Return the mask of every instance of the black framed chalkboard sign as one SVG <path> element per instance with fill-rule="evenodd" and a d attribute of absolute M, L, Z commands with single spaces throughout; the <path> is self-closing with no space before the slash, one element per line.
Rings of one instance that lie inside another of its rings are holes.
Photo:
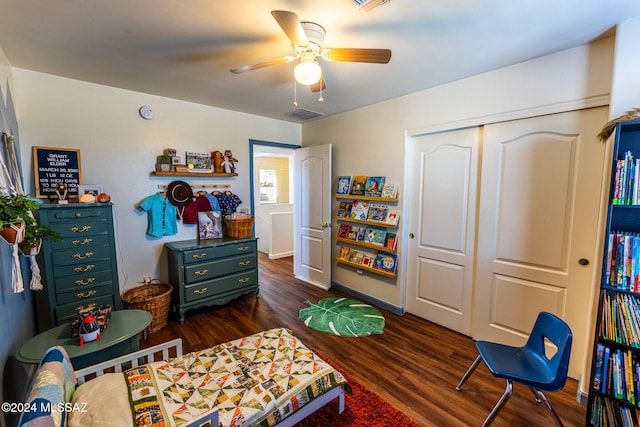
<path fill-rule="evenodd" d="M 62 182 L 67 185 L 68 197 L 78 197 L 78 186 L 81 182 L 81 174 L 80 149 L 75 149 L 48 147 L 34 146 L 33 151 L 36 197 L 41 198 L 56 198 L 56 186 Z"/>

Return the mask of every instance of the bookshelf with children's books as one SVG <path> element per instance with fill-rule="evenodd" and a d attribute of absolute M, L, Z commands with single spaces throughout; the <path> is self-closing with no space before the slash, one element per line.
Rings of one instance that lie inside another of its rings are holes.
<path fill-rule="evenodd" d="M 396 229 L 398 227 L 399 213 L 397 206 L 399 185 L 385 182 L 385 177 L 381 176 L 368 177 L 364 176 L 340 176 L 336 186 L 336 198 L 338 202 L 336 214 L 336 219 L 339 224 L 335 242 L 340 245 L 336 262 L 387 277 L 397 277 L 397 247 L 398 237 Z"/>
<path fill-rule="evenodd" d="M 640 418 L 640 178 L 640 121 L 617 123 L 611 166 L 611 183 L 603 252 L 601 283 L 587 407 L 587 424 L 592 426 L 615 425 L 637 425 Z"/>

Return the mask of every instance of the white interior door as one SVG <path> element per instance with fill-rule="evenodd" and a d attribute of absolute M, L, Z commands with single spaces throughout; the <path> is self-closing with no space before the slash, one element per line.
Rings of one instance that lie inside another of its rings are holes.
<path fill-rule="evenodd" d="M 473 338 L 515 345 L 523 345 L 539 311 L 555 313 L 569 324 L 574 336 L 569 376 L 579 378 L 584 362 L 584 353 L 593 271 L 599 257 L 596 246 L 603 177 L 605 146 L 595 138 L 607 118 L 607 108 L 598 108 L 487 125 L 484 130 L 481 188 L 479 215 Z"/>
<path fill-rule="evenodd" d="M 328 290 L 331 285 L 331 145 L 324 145 L 297 149 L 294 153 L 293 159 L 294 167 L 294 204 L 295 208 L 294 231 L 294 276 L 300 279 Z"/>
<path fill-rule="evenodd" d="M 406 307 L 409 312 L 467 335 L 471 335 L 471 318 L 475 232 L 477 174 L 480 137 L 479 127 L 417 136 L 410 140 L 409 174 L 412 178 L 406 194 L 411 196 L 406 198 L 409 205 L 407 275 Z"/>

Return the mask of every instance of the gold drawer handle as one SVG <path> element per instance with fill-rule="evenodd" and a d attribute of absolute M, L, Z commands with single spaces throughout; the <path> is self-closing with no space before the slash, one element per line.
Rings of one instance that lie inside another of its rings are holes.
<path fill-rule="evenodd" d="M 88 298 L 96 294 L 98 292 L 94 290 L 91 290 L 86 293 L 80 293 L 76 294 L 76 297 L 79 298 Z"/>
<path fill-rule="evenodd" d="M 80 233 L 88 231 L 91 229 L 91 226 L 86 226 L 87 225 L 81 227 L 72 227 L 71 230 L 72 231 L 76 233 Z"/>
<path fill-rule="evenodd" d="M 192 257 L 195 259 L 202 259 L 206 257 L 206 253 L 201 253 L 203 254 L 194 254 Z"/>
<path fill-rule="evenodd" d="M 249 260 L 245 260 L 247 261 L 242 261 L 238 263 L 241 266 L 246 266 L 251 264 L 251 261 Z"/>
<path fill-rule="evenodd" d="M 242 252 L 246 252 L 246 251 L 250 250 L 250 247 L 246 246 L 244 247 L 238 247 L 237 250 Z"/>
<path fill-rule="evenodd" d="M 250 278 L 243 278 L 238 280 L 240 281 L 238 282 L 242 283 L 246 283 L 250 281 Z"/>
<path fill-rule="evenodd" d="M 204 269 L 204 270 L 194 272 L 195 275 L 199 276 L 203 276 L 208 273 L 208 269 Z"/>
<path fill-rule="evenodd" d="M 96 279 L 94 278 L 89 278 L 85 281 L 86 280 L 77 280 L 73 282 L 77 285 L 78 285 L 82 286 L 90 284 L 94 282 L 95 282 Z"/>
<path fill-rule="evenodd" d="M 73 268 L 73 271 L 76 272 L 84 272 L 92 270 L 95 266 L 96 265 L 90 264 L 84 267 L 77 267 Z"/>
<path fill-rule="evenodd" d="M 198 295 L 204 295 L 202 294 L 206 293 L 207 289 L 205 286 L 204 288 L 195 290 L 193 292 Z"/>
<path fill-rule="evenodd" d="M 71 256 L 74 258 L 77 259 L 85 259 L 90 257 L 94 254 L 91 252 L 87 252 L 83 255 L 77 253 Z"/>
<path fill-rule="evenodd" d="M 75 215 L 76 218 L 80 218 L 82 215 L 82 213 L 80 212 L 76 212 Z"/>
<path fill-rule="evenodd" d="M 84 245 L 92 242 L 92 239 L 88 238 L 83 239 L 85 240 L 79 240 L 77 239 L 72 241 L 71 243 L 76 246 L 79 245 Z"/>

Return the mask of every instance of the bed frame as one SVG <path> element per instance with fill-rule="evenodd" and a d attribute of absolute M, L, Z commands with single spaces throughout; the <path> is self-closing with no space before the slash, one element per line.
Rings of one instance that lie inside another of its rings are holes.
<path fill-rule="evenodd" d="M 75 374 L 79 385 L 83 383 L 106 373 L 119 372 L 148 363 L 164 360 L 182 355 L 182 340 L 179 338 L 106 361 L 77 370 Z M 343 386 L 338 386 L 311 401 L 279 423 L 275 427 L 291 427 L 338 397 L 338 411 L 341 415 L 344 410 L 345 399 Z M 184 427 L 218 426 L 217 411 L 212 411 Z"/>

